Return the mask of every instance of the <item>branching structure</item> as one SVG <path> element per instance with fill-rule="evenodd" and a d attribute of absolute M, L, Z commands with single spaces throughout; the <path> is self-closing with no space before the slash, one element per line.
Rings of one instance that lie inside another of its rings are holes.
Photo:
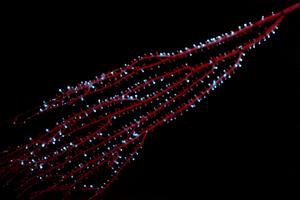
<path fill-rule="evenodd" d="M 192 109 L 227 79 L 231 77 L 241 65 L 241 61 L 247 52 L 268 39 L 274 33 L 286 14 L 300 7 L 299 3 L 282 11 L 267 17 L 262 17 L 259 21 L 245 24 L 236 31 L 232 31 L 210 39 L 202 43 L 194 44 L 193 47 L 168 53 L 164 52 L 144 55 L 117 69 L 101 75 L 92 80 L 82 82 L 74 86 L 69 86 L 65 89 L 60 89 L 58 95 L 48 101 L 44 101 L 43 105 L 26 114 L 22 115 L 15 119 L 16 124 L 25 123 L 32 119 L 48 113 L 68 113 L 51 128 L 46 129 L 44 133 L 34 138 L 30 138 L 28 143 L 19 146 L 3 153 L 1 159 L 1 179 L 6 180 L 6 184 L 18 184 L 19 198 L 28 195 L 32 200 L 50 191 L 63 191 L 66 198 L 73 191 L 91 192 L 90 200 L 102 194 L 111 184 L 122 170 L 139 152 L 148 134 L 157 127 L 174 120 L 188 110 Z"/>

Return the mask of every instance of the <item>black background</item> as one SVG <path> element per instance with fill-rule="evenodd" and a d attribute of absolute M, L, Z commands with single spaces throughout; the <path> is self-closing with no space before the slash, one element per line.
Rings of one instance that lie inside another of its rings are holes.
<path fill-rule="evenodd" d="M 215 92 L 200 106 L 175 122 L 157 129 L 146 141 L 144 152 L 137 161 L 126 168 L 120 178 L 103 197 L 108 200 L 118 199 L 131 200 L 201 199 L 262 197 L 294 195 L 299 188 L 299 163 L 299 143 L 298 136 L 300 132 L 299 113 L 300 92 L 299 85 L 300 66 L 299 11 L 295 11 L 283 21 L 277 34 L 267 43 L 252 51 L 246 56 L 242 69 Z M 43 100 L 52 97 L 59 88 L 82 80 L 86 80 L 109 70 L 114 66 L 120 66 L 144 52 L 165 51 L 184 47 L 231 30 L 246 22 L 258 20 L 263 15 L 269 15 L 298 1 L 261 0 L 237 1 L 220 1 L 210 0 L 209 2 L 199 1 L 160 2 L 150 1 L 130 4 L 115 2 L 109 4 L 87 5 L 76 4 L 62 5 L 11 5 L 6 8 L 1 29 L 0 115 L 1 125 L 1 147 L 20 142 L 30 133 L 10 132 L 5 123 L 12 117 L 37 105 Z"/>

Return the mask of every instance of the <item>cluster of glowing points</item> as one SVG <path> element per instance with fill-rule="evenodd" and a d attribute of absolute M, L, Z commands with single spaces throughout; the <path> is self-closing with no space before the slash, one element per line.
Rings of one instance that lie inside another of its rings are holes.
<path fill-rule="evenodd" d="M 65 116 L 56 122 L 54 126 L 45 130 L 44 134 L 29 139 L 28 143 L 17 147 L 14 151 L 9 151 L 1 163 L 8 165 L 1 172 L 6 176 L 17 174 L 7 182 L 18 182 L 19 197 L 28 194 L 31 198 L 35 198 L 45 193 L 53 191 L 63 191 L 66 198 L 74 190 L 91 193 L 90 200 L 102 194 L 118 176 L 124 167 L 138 155 L 147 135 L 157 127 L 174 120 L 188 110 L 192 109 L 233 74 L 241 65 L 242 59 L 246 52 L 260 44 L 274 34 L 277 27 L 287 12 L 280 12 L 263 18 L 255 23 L 246 23 L 236 31 L 232 31 L 210 39 L 203 43 L 195 44 L 190 48 L 186 47 L 182 50 L 144 55 L 121 67 L 88 81 L 84 81 L 74 86 L 69 86 L 65 89 L 59 89 L 58 95 L 48 101 L 44 101 L 43 105 L 24 115 L 18 117 L 14 123 L 24 123 L 47 113 L 52 113 Z"/>

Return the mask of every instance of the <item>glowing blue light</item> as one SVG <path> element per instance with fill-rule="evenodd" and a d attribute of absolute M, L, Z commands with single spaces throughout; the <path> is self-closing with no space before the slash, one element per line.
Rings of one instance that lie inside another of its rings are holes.
<path fill-rule="evenodd" d="M 134 132 L 133 135 L 135 137 L 139 136 L 138 135 L 138 133 Z"/>

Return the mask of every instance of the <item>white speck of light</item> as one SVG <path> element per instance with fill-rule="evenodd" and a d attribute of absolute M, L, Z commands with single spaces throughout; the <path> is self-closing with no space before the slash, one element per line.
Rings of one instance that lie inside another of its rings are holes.
<path fill-rule="evenodd" d="M 133 135 L 135 137 L 139 136 L 138 135 L 138 133 L 134 132 Z"/>

